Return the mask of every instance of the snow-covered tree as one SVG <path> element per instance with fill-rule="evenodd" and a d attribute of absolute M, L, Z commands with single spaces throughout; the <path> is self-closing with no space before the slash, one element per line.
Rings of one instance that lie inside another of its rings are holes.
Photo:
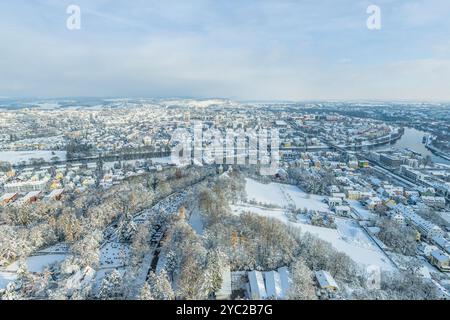
<path fill-rule="evenodd" d="M 148 281 L 149 283 L 151 293 L 155 300 L 173 300 L 175 297 L 170 281 L 165 270 L 163 270 L 157 274 L 150 272 Z"/>
<path fill-rule="evenodd" d="M 102 232 L 94 230 L 83 238 L 72 245 L 71 251 L 77 263 L 80 267 L 84 267 L 89 266 L 95 268 L 99 263 L 100 254 L 99 251 L 100 243 L 103 237 Z"/>
<path fill-rule="evenodd" d="M 137 227 L 134 221 L 133 222 L 133 217 L 130 213 L 126 212 L 126 213 L 122 215 L 118 224 L 117 231 L 118 236 L 121 242 L 122 241 L 127 242 L 131 241 L 135 234 L 136 234 L 137 228 Z"/>
<path fill-rule="evenodd" d="M 317 299 L 315 292 L 313 273 L 307 266 L 303 260 L 299 259 L 300 260 L 295 261 L 291 267 L 291 276 L 292 282 L 287 295 L 289 299 L 296 300 L 313 300 Z"/>
<path fill-rule="evenodd" d="M 0 300 L 22 300 L 23 298 L 20 291 L 16 288 L 16 284 L 13 282 L 11 283 L 9 283 L 6 287 L 6 289 L 0 290 Z"/>
<path fill-rule="evenodd" d="M 151 289 L 150 285 L 149 285 L 146 281 L 140 291 L 139 296 L 139 300 L 154 300 L 154 298 Z"/>
<path fill-rule="evenodd" d="M 106 275 L 102 281 L 98 296 L 103 300 L 113 300 L 120 299 L 122 295 L 122 290 L 123 286 L 122 277 L 119 271 L 115 270 Z"/>

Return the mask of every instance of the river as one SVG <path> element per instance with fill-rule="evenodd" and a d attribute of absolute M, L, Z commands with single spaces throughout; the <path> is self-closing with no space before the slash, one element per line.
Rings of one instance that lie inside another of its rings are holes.
<path fill-rule="evenodd" d="M 426 135 L 426 132 L 422 131 L 412 128 L 405 128 L 405 132 L 401 139 L 397 140 L 396 142 L 391 144 L 390 146 L 396 148 L 407 148 L 426 156 L 428 155 L 431 156 L 432 161 L 436 163 L 441 163 L 445 164 L 450 165 L 450 161 L 447 160 L 434 154 L 429 150 L 425 146 L 422 142 L 424 135 Z M 386 150 L 388 146 L 387 145 L 383 145 L 375 148 L 377 150 Z"/>

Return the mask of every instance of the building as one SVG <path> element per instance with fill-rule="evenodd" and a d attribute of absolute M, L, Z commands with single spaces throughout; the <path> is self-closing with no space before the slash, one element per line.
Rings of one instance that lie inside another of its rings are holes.
<path fill-rule="evenodd" d="M 248 285 L 249 295 L 253 300 L 270 299 L 286 299 L 288 295 L 288 291 L 290 287 L 292 282 L 289 271 L 287 267 L 282 267 L 277 270 L 273 271 L 262 272 L 256 271 L 252 271 L 248 273 L 249 287 Z"/>
<path fill-rule="evenodd" d="M 450 257 L 442 252 L 441 250 L 437 250 L 432 252 L 430 258 L 430 262 L 435 266 L 441 271 L 444 272 L 450 272 Z"/>
<path fill-rule="evenodd" d="M 427 206 L 437 208 L 445 208 L 446 201 L 444 197 L 425 196 L 422 196 L 421 198 L 422 200 Z"/>
<path fill-rule="evenodd" d="M 0 204 L 1 206 L 5 206 L 10 203 L 16 200 L 18 196 L 18 193 L 6 193 L 8 194 L 4 194 L 0 199 Z"/>
<path fill-rule="evenodd" d="M 256 300 L 263 300 L 268 298 L 266 290 L 262 273 L 258 271 L 250 271 L 249 273 L 248 271 L 249 286 L 249 290 L 251 299 Z"/>
<path fill-rule="evenodd" d="M 450 255 L 450 241 L 441 236 L 436 236 L 432 238 L 433 243 L 435 244 L 447 254 Z"/>
<path fill-rule="evenodd" d="M 61 200 L 62 196 L 64 192 L 64 189 L 54 189 L 50 194 L 46 196 L 46 200 L 57 200 L 57 201 Z"/>
<path fill-rule="evenodd" d="M 421 180 L 426 176 L 422 172 L 415 170 L 409 166 L 405 165 L 402 165 L 401 168 L 401 174 L 402 174 L 406 177 L 414 181 Z"/>
<path fill-rule="evenodd" d="M 265 279 L 265 283 L 267 296 L 270 299 L 278 299 L 282 298 L 282 292 L 281 279 L 279 274 L 275 271 L 264 272 Z"/>
<path fill-rule="evenodd" d="M 31 191 L 23 197 L 20 201 L 23 204 L 30 204 L 37 201 L 40 195 L 41 195 L 41 191 Z"/>
<path fill-rule="evenodd" d="M 291 287 L 292 281 L 290 274 L 290 273 L 287 267 L 281 267 L 278 269 L 278 273 L 280 277 L 281 282 L 282 292 L 281 294 L 283 299 L 286 299 L 287 297 L 289 288 Z"/>
<path fill-rule="evenodd" d="M 335 291 L 339 290 L 339 287 L 334 279 L 328 271 L 320 270 L 322 271 L 319 271 L 315 272 L 316 279 L 321 289 L 323 289 L 329 291 Z"/>
<path fill-rule="evenodd" d="M 359 167 L 362 168 L 368 168 L 369 166 L 369 161 L 365 160 L 360 160 L 359 163 Z"/>
<path fill-rule="evenodd" d="M 346 216 L 350 215 L 351 211 L 350 207 L 348 206 L 337 206 L 334 208 L 336 215 Z"/>
<path fill-rule="evenodd" d="M 32 181 L 28 181 L 9 183 L 4 185 L 4 188 L 6 192 L 11 193 L 25 193 L 33 191 L 43 191 L 48 183 L 48 179 L 43 179 L 45 180 Z"/>
<path fill-rule="evenodd" d="M 360 200 L 361 196 L 361 192 L 357 190 L 348 190 L 346 191 L 347 195 L 347 198 L 350 200 Z"/>
<path fill-rule="evenodd" d="M 333 208 L 337 206 L 341 206 L 342 204 L 342 200 L 341 198 L 337 198 L 331 197 L 329 198 L 328 199 L 328 204 L 330 208 Z"/>
<path fill-rule="evenodd" d="M 365 205 L 370 209 L 373 209 L 378 205 L 382 204 L 382 200 L 380 198 L 376 197 L 371 197 L 365 201 Z"/>
<path fill-rule="evenodd" d="M 405 218 L 402 214 L 396 213 L 395 213 L 390 216 L 391 220 L 395 222 L 400 225 L 404 224 L 405 222 Z"/>
<path fill-rule="evenodd" d="M 380 154 L 380 162 L 385 165 L 389 167 L 395 168 L 396 167 L 400 167 L 401 163 L 402 165 L 402 160 L 399 158 L 395 156 L 387 154 Z"/>
<path fill-rule="evenodd" d="M 436 246 L 427 244 L 428 243 L 422 242 L 417 247 L 419 253 L 423 255 L 429 259 L 431 255 L 431 253 L 439 249 Z"/>
<path fill-rule="evenodd" d="M 429 239 L 431 239 L 434 237 L 438 236 L 442 236 L 444 233 L 442 229 L 438 226 L 424 219 L 415 213 L 409 211 L 405 211 L 403 214 L 407 223 L 411 224 L 421 235 L 423 235 Z"/>

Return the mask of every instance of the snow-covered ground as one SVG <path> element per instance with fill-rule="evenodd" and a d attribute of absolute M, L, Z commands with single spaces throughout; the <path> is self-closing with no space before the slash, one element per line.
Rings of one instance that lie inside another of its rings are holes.
<path fill-rule="evenodd" d="M 284 223 L 292 226 L 298 228 L 299 232 L 307 232 L 317 236 L 319 238 L 332 244 L 335 249 L 346 254 L 353 260 L 360 265 L 369 266 L 374 265 L 379 267 L 384 270 L 392 270 L 396 268 L 385 254 L 374 242 L 358 224 L 355 220 L 337 217 L 335 221 L 338 229 L 333 229 L 315 226 L 300 222 L 289 221 L 284 209 L 270 209 L 248 204 L 232 206 L 233 212 L 237 214 L 244 212 L 252 212 L 259 215 L 280 220 Z M 248 199 L 267 204 L 275 204 L 281 207 L 288 207 L 290 200 L 285 194 L 289 195 L 298 208 L 307 208 L 313 210 L 328 211 L 327 205 L 321 202 L 323 197 L 315 195 L 310 195 L 306 194 L 294 186 L 284 185 L 273 183 L 265 185 L 251 179 L 247 179 L 246 190 Z"/>
<path fill-rule="evenodd" d="M 346 200 L 349 204 L 350 207 L 356 212 L 360 219 L 367 220 L 371 219 L 376 218 L 376 215 L 368 210 L 364 208 L 360 202 L 356 200 Z"/>
<path fill-rule="evenodd" d="M 51 161 L 52 157 L 56 156 L 62 161 L 66 160 L 66 151 L 53 151 L 54 154 L 52 154 L 52 151 L 0 151 L 0 161 L 8 162 L 12 164 L 17 164 L 23 161 L 28 162 L 32 159 L 38 159 L 42 158 L 46 161 Z"/>
<path fill-rule="evenodd" d="M 35 273 L 43 272 L 46 267 L 51 265 L 55 263 L 62 262 L 67 256 L 63 254 L 49 254 L 47 255 L 31 256 L 26 259 L 26 264 L 28 271 Z M 16 272 L 19 267 L 19 262 L 16 261 L 7 267 L 6 270 L 8 272 Z"/>
<path fill-rule="evenodd" d="M 131 250 L 129 244 L 124 244 L 113 242 L 107 242 L 100 250 L 100 269 L 107 268 L 116 268 L 121 267 L 125 264 L 127 260 Z"/>
<path fill-rule="evenodd" d="M 251 212 L 265 217 L 277 219 L 287 224 L 297 228 L 301 233 L 308 232 L 327 242 L 331 243 L 335 249 L 346 254 L 357 263 L 366 266 L 374 265 L 379 267 L 384 270 L 392 270 L 395 268 L 388 258 L 374 243 L 365 232 L 361 229 L 357 223 L 351 220 L 336 217 L 336 221 L 337 229 L 333 229 L 315 226 L 299 222 L 289 221 L 283 210 L 277 209 L 268 209 L 247 205 L 242 206 L 232 206 L 233 211 L 237 214 L 244 212 Z"/>
<path fill-rule="evenodd" d="M 8 284 L 16 279 L 16 274 L 14 273 L 0 271 L 0 289 L 5 289 Z"/>
<path fill-rule="evenodd" d="M 259 203 L 274 205 L 281 207 L 287 207 L 290 205 L 295 205 L 297 209 L 305 209 L 325 212 L 329 212 L 328 205 L 323 202 L 324 197 L 323 196 L 308 194 L 304 192 L 297 187 L 292 185 L 287 185 L 275 183 L 265 184 L 246 178 L 246 185 L 247 199 L 250 201 L 255 201 Z"/>
<path fill-rule="evenodd" d="M 36 273 L 44 272 L 45 268 L 55 263 L 62 262 L 66 258 L 66 254 L 44 254 L 46 255 L 31 256 L 26 259 L 26 264 L 28 271 Z M 19 263 L 20 262 L 16 261 L 0 272 L 0 289 L 6 288 L 7 284 L 15 280 L 17 276 L 17 271 L 19 267 Z"/>

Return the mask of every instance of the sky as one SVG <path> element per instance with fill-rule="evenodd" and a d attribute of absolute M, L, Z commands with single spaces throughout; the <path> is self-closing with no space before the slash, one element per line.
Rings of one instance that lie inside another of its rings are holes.
<path fill-rule="evenodd" d="M 104 97 L 190 97 L 203 98 L 216 97 L 240 100 L 385 100 L 450 101 L 450 0 L 184 0 L 16 0 L 0 2 L 0 97 L 73 97 L 77 96 Z M 68 6 L 74 4 L 81 8 L 81 30 L 69 30 L 66 26 Z M 379 6 L 381 13 L 381 30 L 368 30 L 366 23 L 370 15 L 366 11 L 371 4 Z"/>

